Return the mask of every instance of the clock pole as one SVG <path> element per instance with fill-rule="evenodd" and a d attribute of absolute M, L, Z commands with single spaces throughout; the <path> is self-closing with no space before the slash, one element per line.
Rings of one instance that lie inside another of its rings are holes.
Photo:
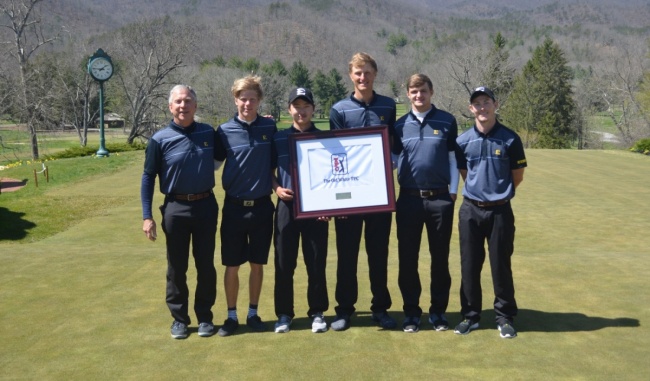
<path fill-rule="evenodd" d="M 99 101 L 100 121 L 100 125 L 99 129 L 100 135 L 99 149 L 96 153 L 96 156 L 101 157 L 108 157 L 109 153 L 105 146 L 104 123 L 104 85 L 103 87 L 104 81 L 99 81 Z"/>

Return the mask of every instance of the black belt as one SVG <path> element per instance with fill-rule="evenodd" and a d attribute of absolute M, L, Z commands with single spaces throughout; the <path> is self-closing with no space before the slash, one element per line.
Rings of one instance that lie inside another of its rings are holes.
<path fill-rule="evenodd" d="M 194 201 L 203 199 L 211 196 L 213 192 L 209 191 L 211 192 L 198 193 L 194 194 L 170 194 L 169 197 L 170 197 L 177 200 L 186 201 Z"/>
<path fill-rule="evenodd" d="M 256 199 L 249 200 L 239 199 L 226 195 L 225 200 L 231 203 L 242 206 L 248 207 L 252 207 L 261 202 L 266 200 L 270 201 L 270 196 L 266 196 Z"/>
<path fill-rule="evenodd" d="M 509 200 L 487 201 L 480 201 L 467 198 L 463 198 L 473 204 L 477 206 L 482 208 L 503 205 L 509 202 Z"/>
<path fill-rule="evenodd" d="M 412 196 L 416 196 L 422 198 L 428 198 L 440 195 L 449 193 L 449 188 L 439 188 L 437 189 L 426 190 L 412 189 L 401 189 L 400 192 Z"/>

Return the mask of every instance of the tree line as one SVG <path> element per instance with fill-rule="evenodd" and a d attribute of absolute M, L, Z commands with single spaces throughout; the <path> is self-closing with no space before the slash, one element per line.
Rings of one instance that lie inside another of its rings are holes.
<path fill-rule="evenodd" d="M 255 57 L 220 54 L 196 62 L 194 52 L 198 50 L 199 30 L 169 17 L 138 21 L 106 34 L 85 39 L 62 30 L 45 29 L 39 6 L 43 0 L 24 0 L 0 3 L 3 45 L 9 54 L 0 57 L 0 112 L 3 118 L 26 124 L 30 132 L 33 158 L 38 158 L 38 131 L 72 126 L 78 133 L 80 144 L 85 146 L 88 129 L 96 125 L 98 116 L 97 85 L 86 72 L 87 59 L 92 51 L 101 46 L 113 57 L 116 73 L 106 84 L 106 110 L 124 116 L 129 133 L 128 142 L 147 138 L 168 121 L 167 100 L 169 88 L 176 83 L 187 83 L 195 87 L 199 95 L 200 117 L 215 126 L 233 115 L 234 105 L 229 90 L 234 79 L 246 74 L 259 74 L 263 79 L 265 94 L 263 111 L 279 118 L 286 105 L 286 95 L 292 86 L 310 87 L 316 96 L 320 115 L 326 116 L 332 104 L 348 94 L 350 84 L 345 77 L 346 62 L 315 68 L 307 62 L 297 59 L 286 65 L 277 57 L 264 62 Z M 381 92 L 399 98 L 405 94 L 403 83 L 411 73 L 421 71 L 436 79 L 435 104 L 454 113 L 462 124 L 472 119 L 467 110 L 467 98 L 475 86 L 484 85 L 494 89 L 501 104 L 500 117 L 505 124 L 518 131 L 528 147 L 551 148 L 598 148 L 599 142 L 589 132 L 589 117 L 597 113 L 609 117 L 623 143 L 629 146 L 636 140 L 650 135 L 650 73 L 644 66 L 646 57 L 637 54 L 645 49 L 631 47 L 614 57 L 607 65 L 595 62 L 587 68 L 569 67 L 564 50 L 550 36 L 543 39 L 531 52 L 531 57 L 519 70 L 510 55 L 512 44 L 500 33 L 491 36 L 487 45 L 469 38 L 464 46 L 454 42 L 449 46 L 435 34 L 425 39 L 409 39 L 405 33 L 391 33 L 379 30 L 377 37 L 386 39 L 386 71 L 380 70 Z M 442 53 L 445 59 L 429 66 L 430 56 Z M 283 3 L 273 3 L 273 13 L 288 11 Z"/>

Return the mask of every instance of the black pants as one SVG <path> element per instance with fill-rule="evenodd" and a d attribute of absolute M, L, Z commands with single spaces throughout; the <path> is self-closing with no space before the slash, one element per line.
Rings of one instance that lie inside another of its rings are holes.
<path fill-rule="evenodd" d="M 454 203 L 449 194 L 443 194 L 439 196 L 426 199 L 410 195 L 400 194 L 397 204 L 396 215 L 399 261 L 399 274 L 398 281 L 404 304 L 403 309 L 406 317 L 419 317 L 423 314 L 419 304 L 422 288 L 418 268 L 419 254 L 423 229 L 426 225 L 431 260 L 430 271 L 430 293 L 431 297 L 429 313 L 441 314 L 446 312 L 448 306 L 451 283 L 448 260 L 453 223 Z"/>
<path fill-rule="evenodd" d="M 358 298 L 357 268 L 361 237 L 364 221 L 365 223 L 365 242 L 368 260 L 370 283 L 372 295 L 371 308 L 372 312 L 382 312 L 387 310 L 391 307 L 392 303 L 387 284 L 388 246 L 393 213 L 375 213 L 371 214 L 350 216 L 346 219 L 335 219 L 337 254 L 337 281 L 335 295 L 338 306 L 334 309 L 338 315 L 352 315 L 355 310 L 354 306 Z"/>
<path fill-rule="evenodd" d="M 328 237 L 328 222 L 314 219 L 294 220 L 292 207 L 293 203 L 286 203 L 280 200 L 277 205 L 275 220 L 274 242 L 275 246 L 275 284 L 274 295 L 276 316 L 285 315 L 295 317 L 294 304 L 294 273 L 296 268 L 301 236 L 302 238 L 302 250 L 308 277 L 307 292 L 308 307 L 307 316 L 325 312 L 329 307 L 326 279 L 326 268 Z"/>
<path fill-rule="evenodd" d="M 497 323 L 505 319 L 512 320 L 518 311 L 515 296 L 513 277 L 511 267 L 511 257 L 514 251 L 515 221 L 510 202 L 503 205 L 483 208 L 477 206 L 465 200 L 459 209 L 459 230 L 462 280 L 460 292 L 461 306 L 461 315 L 466 318 L 479 321 L 482 308 L 482 302 L 481 273 L 486 254 L 484 245 L 487 240 L 489 258 L 491 269 L 494 293 L 494 307 Z"/>
<path fill-rule="evenodd" d="M 218 216 L 218 208 L 216 199 L 212 196 L 201 200 L 193 201 L 182 201 L 167 199 L 161 209 L 163 217 L 162 228 L 166 236 L 167 256 L 168 265 L 167 272 L 166 301 L 172 316 L 175 320 L 189 325 L 191 320 L 188 314 L 188 304 L 189 294 L 186 275 L 188 267 L 190 243 L 197 273 L 197 283 L 195 293 L 194 310 L 199 322 L 212 322 L 213 316 L 211 309 L 216 299 L 216 271 L 214 265 L 215 240 Z"/>

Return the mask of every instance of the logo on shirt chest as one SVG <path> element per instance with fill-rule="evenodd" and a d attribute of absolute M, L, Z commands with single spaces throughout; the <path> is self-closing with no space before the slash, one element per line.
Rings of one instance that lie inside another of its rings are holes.
<path fill-rule="evenodd" d="M 502 153 L 501 149 L 496 149 L 495 152 L 495 156 L 501 156 L 501 151 Z"/>

